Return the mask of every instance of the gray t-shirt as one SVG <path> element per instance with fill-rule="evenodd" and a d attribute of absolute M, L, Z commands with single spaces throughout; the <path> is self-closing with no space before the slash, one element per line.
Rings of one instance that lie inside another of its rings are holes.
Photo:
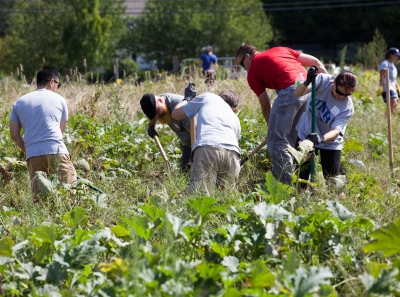
<path fill-rule="evenodd" d="M 240 121 L 229 105 L 220 97 L 212 93 L 207 92 L 200 95 L 195 98 L 182 107 L 188 118 L 193 118 L 197 113 L 197 124 L 196 131 L 197 137 L 193 150 L 199 146 L 215 146 L 220 147 L 240 153 L 238 142 L 238 139 L 240 135 Z"/>
<path fill-rule="evenodd" d="M 10 121 L 19 122 L 24 130 L 24 138 L 26 153 L 26 159 L 35 156 L 40 156 L 50 154 L 67 154 L 69 153 L 63 141 L 60 126 L 60 121 L 68 121 L 68 111 L 66 101 L 63 97 L 56 93 L 46 89 L 38 89 L 19 98 L 12 107 L 12 111 L 10 117 Z"/>
<path fill-rule="evenodd" d="M 389 82 L 390 80 L 389 86 L 390 90 L 394 91 L 396 94 L 396 85 L 397 69 L 394 65 L 387 60 L 383 60 L 385 61 L 382 61 L 379 67 L 379 70 L 383 70 L 387 68 L 389 69 Z M 383 83 L 383 92 L 386 92 L 386 76 L 384 76 Z"/>
<path fill-rule="evenodd" d="M 343 147 L 343 138 L 348 120 L 354 113 L 354 109 L 351 97 L 349 96 L 342 100 L 338 100 L 331 94 L 331 89 L 335 77 L 328 74 L 319 74 L 316 78 L 316 133 L 322 136 L 335 128 L 341 132 L 336 139 L 316 146 L 318 148 L 333 150 L 341 150 Z M 310 93 L 307 103 L 306 110 L 303 114 L 296 128 L 298 132 L 298 136 L 301 140 L 305 139 L 307 135 L 311 133 L 312 115 L 312 98 Z M 307 89 L 311 92 L 311 84 Z"/>
<path fill-rule="evenodd" d="M 174 120 L 174 119 L 168 124 L 170 128 L 174 131 L 181 140 L 183 144 L 189 147 L 191 147 L 190 127 L 190 121 L 189 117 L 181 120 Z M 166 98 L 168 102 L 167 103 L 171 113 L 175 108 L 184 98 L 183 96 L 175 94 L 169 93 L 165 93 L 160 95 L 161 96 Z"/>

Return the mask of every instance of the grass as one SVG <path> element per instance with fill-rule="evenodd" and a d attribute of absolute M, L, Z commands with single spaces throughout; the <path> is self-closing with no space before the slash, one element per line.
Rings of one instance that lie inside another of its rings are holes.
<path fill-rule="evenodd" d="M 104 207 L 99 207 L 98 196 L 88 188 L 78 188 L 74 196 L 61 186 L 39 205 L 32 202 L 26 169 L 16 168 L 13 181 L 1 181 L 0 206 L 3 211 L 0 233 L 6 237 L 16 224 L 26 226 L 28 230 L 53 224 L 64 226 L 63 216 L 80 206 L 88 212 L 87 231 L 114 226 L 121 223 L 121 217 L 145 214 L 139 206 L 148 205 L 158 208 L 183 220 L 198 220 L 198 213 L 187 205 L 200 196 L 188 196 L 186 191 L 190 175 L 178 173 L 178 161 L 180 156 L 179 141 L 169 128 L 158 126 L 160 140 L 175 170 L 169 175 L 155 144 L 146 134 L 146 120 L 141 113 L 139 101 L 144 93 L 183 93 L 188 81 L 186 77 L 167 76 L 159 81 L 148 80 L 137 86 L 127 79 L 120 85 L 89 84 L 79 81 L 71 81 L 58 90 L 67 101 L 71 117 L 65 134 L 67 145 L 74 162 L 83 159 L 89 162 L 90 171 L 78 170 L 79 175 L 90 180 L 108 195 Z M 399 136 L 398 114 L 394 115 L 392 121 L 394 164 L 393 179 L 389 169 L 385 104 L 374 95 L 378 84 L 378 73 L 373 71 L 358 72 L 358 90 L 354 97 L 355 114 L 348 124 L 344 141 L 358 143 L 362 149 L 346 148 L 343 152 L 343 172 L 346 176 L 346 183 L 340 186 L 324 181 L 320 174 L 317 179 L 317 186 L 315 192 L 297 192 L 293 189 L 282 201 L 284 208 L 300 219 L 315 214 L 323 217 L 326 210 L 323 202 L 329 200 L 339 202 L 358 217 L 372 220 L 377 228 L 400 217 L 399 182 Z M 238 183 L 215 195 L 219 205 L 224 205 L 224 215 L 213 212 L 204 228 L 207 232 L 194 245 L 184 244 L 184 240 L 174 241 L 170 231 L 166 228 L 155 234 L 151 241 L 155 248 L 159 245 L 172 245 L 174 258 L 187 258 L 188 247 L 193 257 L 204 260 L 200 250 L 209 248 L 207 242 L 218 242 L 217 237 L 207 238 L 222 226 L 236 224 L 250 230 L 257 224 L 236 213 L 252 214 L 257 199 L 269 201 L 268 195 L 257 192 L 257 185 L 266 183 L 266 173 L 271 170 L 268 150 L 264 148 L 243 166 Z M 384 259 L 377 254 L 367 255 L 362 252 L 363 245 L 368 241 L 364 227 L 347 229 L 335 236 L 351 237 L 351 247 L 355 252 L 353 261 L 346 260 L 349 254 L 336 255 L 327 250 L 319 255 L 308 245 L 293 247 L 293 242 L 283 235 L 276 243 L 276 248 L 284 259 L 289 256 L 288 252 L 296 250 L 304 265 L 328 265 L 335 275 L 335 294 L 342 296 L 358 296 L 362 286 L 357 276 L 361 273 L 374 271 L 368 262 L 385 263 Z M 198 94 L 208 91 L 218 93 L 224 89 L 230 89 L 238 93 L 241 99 L 239 116 L 242 127 L 241 147 L 243 156 L 263 141 L 267 128 L 260 111 L 258 100 L 249 88 L 245 79 L 233 80 L 217 80 L 213 86 L 206 86 L 201 78 L 194 74 L 190 81 L 195 82 Z M 0 84 L 0 144 L 2 148 L 0 162 L 5 162 L 4 156 L 24 160 L 22 156 L 9 137 L 8 118 L 13 102 L 22 95 L 35 90 L 35 86 L 23 87 L 21 82 L 6 77 Z M 324 240 L 324 231 L 328 235 L 327 222 L 318 226 L 320 245 Z M 279 270 L 266 255 L 255 256 Z M 351 165 L 350 159 L 362 161 L 366 168 Z M 142 249 L 142 239 L 135 244 L 135 249 Z M 104 256 L 103 261 L 114 263 L 112 258 Z M 286 228 L 297 228 L 286 222 Z"/>

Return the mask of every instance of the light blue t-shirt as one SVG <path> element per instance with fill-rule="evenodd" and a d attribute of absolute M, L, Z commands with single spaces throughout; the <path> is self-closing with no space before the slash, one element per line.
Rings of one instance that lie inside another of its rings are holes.
<path fill-rule="evenodd" d="M 220 147 L 240 153 L 238 142 L 238 139 L 240 135 L 240 122 L 236 114 L 232 110 L 230 106 L 220 97 L 212 93 L 207 92 L 200 95 L 181 107 L 189 119 L 192 118 L 197 114 L 196 139 L 193 150 L 199 146 L 215 146 Z"/>
<path fill-rule="evenodd" d="M 390 80 L 389 86 L 390 90 L 394 91 L 396 94 L 396 81 L 397 73 L 398 75 L 397 69 L 394 64 L 388 61 L 389 60 L 386 60 L 382 61 L 379 67 L 379 70 L 383 70 L 387 68 L 389 69 L 389 82 Z M 386 76 L 384 76 L 383 83 L 383 92 L 386 92 Z"/>
<path fill-rule="evenodd" d="M 60 121 L 68 121 L 68 111 L 66 101 L 62 96 L 52 91 L 45 89 L 38 89 L 19 98 L 12 107 L 12 111 L 10 117 L 10 121 L 19 122 L 24 130 L 24 138 L 26 154 L 26 159 L 35 156 L 40 156 L 50 154 L 67 154 L 69 153 L 63 141 L 60 126 Z"/>
<path fill-rule="evenodd" d="M 319 74 L 316 78 L 316 131 L 321 137 L 333 129 L 341 131 L 335 140 L 322 143 L 316 146 L 317 148 L 333 150 L 341 150 L 343 147 L 343 139 L 348 120 L 354 113 L 354 109 L 351 97 L 347 96 L 342 100 L 338 100 L 331 94 L 331 87 L 333 86 L 334 76 L 327 74 Z M 306 110 L 301 117 L 296 127 L 298 132 L 298 136 L 301 140 L 305 139 L 307 135 L 311 133 L 312 115 L 312 98 L 309 94 L 306 106 Z M 308 91 L 311 91 L 311 83 L 308 88 Z"/>

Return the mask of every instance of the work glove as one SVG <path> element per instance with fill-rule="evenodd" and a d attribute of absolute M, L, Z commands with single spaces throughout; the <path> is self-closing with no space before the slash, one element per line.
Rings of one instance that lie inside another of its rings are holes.
<path fill-rule="evenodd" d="M 315 146 L 319 144 L 324 142 L 324 138 L 322 136 L 322 138 L 316 133 L 311 133 L 306 136 L 306 140 L 307 139 L 313 142 Z"/>
<path fill-rule="evenodd" d="M 304 83 L 305 86 L 307 86 L 312 83 L 313 79 L 318 75 L 318 68 L 314 65 L 312 66 L 311 66 L 307 72 L 307 78 L 305 82 Z"/>
<path fill-rule="evenodd" d="M 379 96 L 382 95 L 383 91 L 383 86 L 380 86 L 377 91 L 376 93 L 378 97 Z"/>
<path fill-rule="evenodd" d="M 189 101 L 196 97 L 197 93 L 196 89 L 195 88 L 195 84 L 191 82 L 189 82 L 188 86 L 185 88 L 184 95 L 185 98 L 183 99 Z"/>
<path fill-rule="evenodd" d="M 147 134 L 152 138 L 154 138 L 154 136 L 158 136 L 158 134 L 155 128 L 155 125 L 148 124 L 150 125 L 148 125 Z"/>

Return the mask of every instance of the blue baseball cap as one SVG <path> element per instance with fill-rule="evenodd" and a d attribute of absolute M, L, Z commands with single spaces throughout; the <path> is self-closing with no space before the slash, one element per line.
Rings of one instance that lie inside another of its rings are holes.
<path fill-rule="evenodd" d="M 386 51 L 390 54 L 394 54 L 398 56 L 400 56 L 400 52 L 398 48 L 392 47 L 390 48 Z"/>

